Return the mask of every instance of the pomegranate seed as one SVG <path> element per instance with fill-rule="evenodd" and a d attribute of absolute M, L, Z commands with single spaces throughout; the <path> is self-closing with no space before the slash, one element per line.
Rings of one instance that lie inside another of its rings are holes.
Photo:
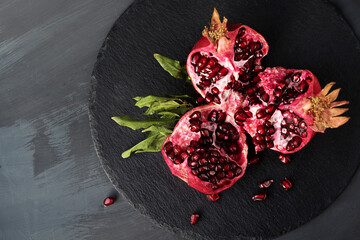
<path fill-rule="evenodd" d="M 234 178 L 235 176 L 234 172 L 230 171 L 227 171 L 226 173 L 226 177 L 229 178 Z"/>
<path fill-rule="evenodd" d="M 218 201 L 220 197 L 219 196 L 218 194 L 211 194 L 207 195 L 208 198 L 209 199 L 213 202 L 214 202 Z"/>
<path fill-rule="evenodd" d="M 282 90 L 281 89 L 277 87 L 274 91 L 274 96 L 277 97 L 281 97 L 282 93 Z"/>
<path fill-rule="evenodd" d="M 248 165 L 252 165 L 258 163 L 260 159 L 258 155 L 256 155 L 249 160 L 248 161 Z"/>
<path fill-rule="evenodd" d="M 208 103 L 212 102 L 213 100 L 213 95 L 212 94 L 208 92 L 205 97 L 205 101 Z"/>
<path fill-rule="evenodd" d="M 283 180 L 282 180 L 280 184 L 285 191 L 287 191 L 292 188 L 292 183 L 286 178 Z"/>
<path fill-rule="evenodd" d="M 200 97 L 198 97 L 196 101 L 196 105 L 197 103 L 198 105 L 204 103 L 205 102 L 204 98 Z"/>
<path fill-rule="evenodd" d="M 201 117 L 201 115 L 200 111 L 197 111 L 193 112 L 190 116 L 191 119 L 197 119 Z"/>
<path fill-rule="evenodd" d="M 266 147 L 269 148 L 273 148 L 274 147 L 274 143 L 271 141 L 270 141 L 266 143 Z"/>
<path fill-rule="evenodd" d="M 104 207 L 106 207 L 113 204 L 115 202 L 115 198 L 111 197 L 108 197 L 104 199 L 103 203 Z"/>
<path fill-rule="evenodd" d="M 194 125 L 190 125 L 190 130 L 193 132 L 198 132 L 200 130 L 200 126 Z"/>
<path fill-rule="evenodd" d="M 194 54 L 191 59 L 191 63 L 192 65 L 196 65 L 197 64 L 199 59 L 200 59 L 201 56 L 199 52 L 198 52 Z"/>
<path fill-rule="evenodd" d="M 264 137 L 265 141 L 270 142 L 268 141 L 272 141 L 272 137 L 269 135 L 267 135 Z"/>
<path fill-rule="evenodd" d="M 175 160 L 175 153 L 173 151 L 167 154 L 169 158 L 173 160 L 174 158 Z"/>
<path fill-rule="evenodd" d="M 208 58 L 207 57 L 204 57 L 200 58 L 200 59 L 197 65 L 200 69 L 204 67 L 206 64 L 208 60 Z"/>
<path fill-rule="evenodd" d="M 260 193 L 257 193 L 251 198 L 255 201 L 261 201 L 265 200 L 267 196 L 266 193 L 262 193 L 264 192 Z"/>
<path fill-rule="evenodd" d="M 229 148 L 229 152 L 235 154 L 233 153 L 237 153 L 239 149 L 238 148 L 237 143 L 232 143 L 234 144 L 231 144 Z"/>
<path fill-rule="evenodd" d="M 256 113 L 256 117 L 259 119 L 263 118 L 265 115 L 264 110 L 262 109 L 258 109 Z"/>
<path fill-rule="evenodd" d="M 225 68 L 222 68 L 218 73 L 219 76 L 221 77 L 225 76 L 228 72 L 229 71 Z"/>
<path fill-rule="evenodd" d="M 264 92 L 260 97 L 261 97 L 261 98 L 264 102 L 268 102 L 270 97 L 269 96 L 268 94 Z"/>
<path fill-rule="evenodd" d="M 269 188 L 270 186 L 274 181 L 275 180 L 270 179 L 272 180 L 267 180 L 263 182 L 262 181 L 259 185 L 259 188 L 265 189 L 263 188 Z"/>
<path fill-rule="evenodd" d="M 195 176 L 196 176 L 200 173 L 199 172 L 197 169 L 193 169 L 192 171 L 191 169 L 191 173 Z"/>
<path fill-rule="evenodd" d="M 289 155 L 281 154 L 279 154 L 279 157 L 280 161 L 284 163 L 285 164 L 292 162 L 291 161 L 291 159 Z"/>
<path fill-rule="evenodd" d="M 301 73 L 295 73 L 292 77 L 292 81 L 295 82 L 299 82 L 300 80 Z"/>
<path fill-rule="evenodd" d="M 306 92 L 308 89 L 309 85 L 306 81 L 305 79 L 304 81 L 300 82 L 299 87 L 298 85 L 298 90 L 302 93 Z"/>
<path fill-rule="evenodd" d="M 244 36 L 246 31 L 245 28 L 241 27 L 243 28 L 240 28 L 237 36 L 237 37 L 241 38 L 240 37 Z"/>
<path fill-rule="evenodd" d="M 218 113 L 217 122 L 224 122 L 226 118 L 226 114 L 222 111 L 220 110 Z"/>
<path fill-rule="evenodd" d="M 260 49 L 259 51 L 256 51 L 255 54 L 255 58 L 262 58 L 263 57 L 263 53 Z"/>
<path fill-rule="evenodd" d="M 296 136 L 292 139 L 292 143 L 295 148 L 299 147 L 301 145 L 302 141 L 302 139 L 300 137 Z"/>
<path fill-rule="evenodd" d="M 219 89 L 215 87 L 213 87 L 211 91 L 213 94 L 219 94 Z"/>
<path fill-rule="evenodd" d="M 216 97 L 215 95 L 213 101 L 218 104 L 222 103 L 221 102 L 220 98 L 216 95 Z"/>
<path fill-rule="evenodd" d="M 176 156 L 174 162 L 173 160 L 174 164 L 180 164 L 184 161 L 180 156 Z"/>
<path fill-rule="evenodd" d="M 172 151 L 172 142 L 168 142 L 164 145 L 164 149 L 166 153 L 170 153 L 168 152 Z"/>
<path fill-rule="evenodd" d="M 268 127 L 266 131 L 268 135 L 269 134 L 271 135 L 275 133 L 275 128 L 273 126 L 269 126 L 271 127 Z"/>
<path fill-rule="evenodd" d="M 190 222 L 192 225 L 196 224 L 200 215 L 196 213 L 193 213 L 191 216 Z"/>

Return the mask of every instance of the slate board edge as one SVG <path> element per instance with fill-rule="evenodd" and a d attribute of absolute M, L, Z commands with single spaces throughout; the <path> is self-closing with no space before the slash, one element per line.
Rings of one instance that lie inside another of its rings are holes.
<path fill-rule="evenodd" d="M 108 178 L 115 188 L 129 203 L 129 204 L 152 223 L 157 226 L 174 234 L 181 234 L 181 236 L 187 239 L 205 239 L 203 240 L 212 239 L 200 235 L 194 232 L 184 231 L 180 228 L 172 227 L 164 222 L 160 222 L 147 215 L 145 211 L 133 204 L 133 203 L 121 189 L 117 187 L 118 183 L 110 174 L 113 170 L 104 164 L 104 159 L 101 153 L 101 146 L 97 139 L 96 122 L 94 119 L 92 108 L 96 97 L 96 87 L 97 82 L 95 70 L 102 58 L 102 54 L 106 49 L 107 42 L 109 39 L 108 37 L 114 27 L 115 27 L 118 20 L 117 19 L 109 31 L 101 47 L 97 56 L 97 59 L 94 65 L 93 71 L 91 76 L 89 96 L 89 109 L 88 107 L 90 131 L 95 150 L 104 171 Z M 308 220 L 301 221 L 297 227 L 290 227 L 282 232 L 278 235 L 267 238 L 262 238 L 238 236 L 233 236 L 237 239 L 241 239 L 245 240 L 250 239 L 256 240 L 267 239 L 274 239 L 289 232 L 302 226 L 306 223 L 320 215 L 324 211 L 333 203 L 334 203 L 343 192 L 352 180 L 360 165 L 360 158 L 358 164 L 349 178 L 348 182 L 339 192 L 332 202 L 326 204 L 323 209 L 316 214 L 310 216 Z M 322 0 L 325 6 L 334 11 L 342 22 L 344 23 L 351 34 L 353 36 L 357 39 L 357 49 L 360 49 L 360 41 L 346 19 L 343 16 L 337 8 L 327 0 Z M 135 0 L 119 17 L 119 18 L 129 13 L 133 7 L 148 0 Z M 224 239 L 220 236 L 217 236 L 217 239 Z"/>

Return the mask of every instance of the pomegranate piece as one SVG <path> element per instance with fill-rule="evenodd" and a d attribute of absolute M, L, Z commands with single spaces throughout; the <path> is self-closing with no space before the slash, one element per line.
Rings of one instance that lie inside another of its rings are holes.
<path fill-rule="evenodd" d="M 209 194 L 211 195 L 207 195 L 208 199 L 209 199 L 213 202 L 214 202 L 218 201 L 220 197 L 219 196 L 218 194 Z"/>
<path fill-rule="evenodd" d="M 261 193 L 256 193 L 252 198 L 252 200 L 257 201 L 263 201 L 267 198 L 267 194 L 263 192 L 259 192 Z"/>
<path fill-rule="evenodd" d="M 115 198 L 111 197 L 108 197 L 104 199 L 103 203 L 104 207 L 106 207 L 113 204 L 115 202 Z"/>
<path fill-rule="evenodd" d="M 259 184 L 259 188 L 265 189 L 263 188 L 269 188 L 274 181 L 274 180 L 271 179 L 269 180 L 264 181 Z"/>
<path fill-rule="evenodd" d="M 335 102 L 340 90 L 339 88 L 330 93 L 329 92 L 332 87 L 335 83 L 334 82 L 327 84 L 322 90 L 317 78 L 308 70 L 289 69 L 285 69 L 281 67 L 274 68 L 268 68 L 258 74 L 261 80 L 259 84 L 270 97 L 269 103 L 277 107 L 269 119 L 270 124 L 273 126 L 275 131 L 272 136 L 273 141 L 273 145 L 269 144 L 269 148 L 287 154 L 295 152 L 303 148 L 312 138 L 316 132 L 324 132 L 326 128 L 336 128 L 346 123 L 350 117 L 338 116 L 349 110 L 346 108 L 335 108 L 350 103 L 346 101 Z M 247 130 L 245 122 L 245 130 Z"/>
<path fill-rule="evenodd" d="M 286 178 L 280 182 L 280 184 L 285 191 L 287 191 L 291 189 L 292 187 L 292 183 Z"/>
<path fill-rule="evenodd" d="M 346 101 L 335 102 L 339 92 L 339 89 L 329 92 L 334 83 L 329 84 L 322 90 L 316 77 L 309 70 L 285 69 L 281 67 L 275 68 L 268 68 L 258 74 L 255 86 L 247 86 L 245 91 L 238 91 L 243 95 L 240 97 L 229 96 L 229 101 L 233 102 L 237 102 L 237 108 L 233 115 L 235 122 L 251 135 L 256 150 L 259 151 L 269 148 L 287 154 L 295 152 L 303 148 L 312 138 L 316 132 L 323 132 L 327 128 L 336 128 L 346 123 L 350 117 L 338 116 L 349 110 L 346 108 L 335 108 L 350 103 Z M 244 108 L 251 114 L 245 114 Z"/>
<path fill-rule="evenodd" d="M 194 212 L 191 216 L 190 221 L 191 225 L 195 225 L 197 223 L 198 219 L 200 216 L 199 214 L 195 213 Z"/>
<path fill-rule="evenodd" d="M 208 103 L 212 102 L 219 104 L 226 102 L 229 92 L 239 88 L 242 81 L 248 82 L 255 77 L 257 73 L 264 70 L 261 65 L 261 60 L 268 52 L 269 47 L 264 38 L 258 33 L 246 25 L 234 24 L 227 24 L 227 19 L 221 22 L 218 12 L 214 9 L 210 28 L 205 28 L 203 35 L 194 46 L 188 57 L 186 66 L 189 75 L 195 88 Z M 233 87 L 228 88 L 229 84 Z"/>
<path fill-rule="evenodd" d="M 172 173 L 184 181 L 190 186 L 206 194 L 215 194 L 224 190 L 233 185 L 236 181 L 242 177 L 245 171 L 247 163 L 247 152 L 246 137 L 242 128 L 236 125 L 232 118 L 228 117 L 222 110 L 221 106 L 214 104 L 210 104 L 195 108 L 188 112 L 181 118 L 170 136 L 168 136 L 163 145 L 162 152 L 164 158 Z M 196 131 L 193 130 L 196 125 Z"/>

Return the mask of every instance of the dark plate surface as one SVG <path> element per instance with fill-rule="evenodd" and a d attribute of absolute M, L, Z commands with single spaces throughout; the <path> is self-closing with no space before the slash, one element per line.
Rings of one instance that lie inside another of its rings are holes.
<path fill-rule="evenodd" d="M 272 238 L 297 227 L 321 213 L 343 191 L 357 168 L 359 161 L 359 77 L 358 70 L 360 63 L 360 49 L 358 41 L 349 27 L 328 3 L 321 1 L 283 1 L 279 0 L 265 1 L 161 1 L 137 1 L 118 19 L 106 39 L 99 53 L 97 62 L 94 68 L 90 102 L 90 116 L 92 135 L 99 158 L 107 174 L 114 185 L 129 201 L 135 208 L 158 224 L 171 231 L 181 233 L 184 237 L 204 239 L 253 239 Z M 318 134 L 304 149 L 293 155 L 293 163 L 284 166 L 277 158 L 277 152 L 267 151 L 261 153 L 261 162 L 257 165 L 249 167 L 244 177 L 231 188 L 222 193 L 220 201 L 215 203 L 209 202 L 204 195 L 189 187 L 183 182 L 171 174 L 160 153 L 135 155 L 127 159 L 121 159 L 121 153 L 143 139 L 144 135 L 119 126 L 109 118 L 120 115 L 140 116 L 141 111 L 134 106 L 133 97 L 138 96 L 184 93 L 183 82 L 174 79 L 161 69 L 153 57 L 153 53 L 159 53 L 184 62 L 192 47 L 199 37 L 204 26 L 209 23 L 213 7 L 217 7 L 221 16 L 225 15 L 231 23 L 243 23 L 253 28 L 266 38 L 270 46 L 269 55 L 262 61 L 267 66 L 281 66 L 289 68 L 306 68 L 311 70 L 319 79 L 322 86 L 331 81 L 337 81 L 337 87 L 343 88 L 339 98 L 351 101 L 349 114 L 353 118 L 344 126 L 335 130 L 327 130 L 325 134 Z M 269 198 L 263 202 L 252 202 L 251 197 L 258 189 L 257 183 L 268 178 L 274 178 L 276 183 L 269 191 Z M 291 179 L 295 185 L 291 191 L 283 192 L 277 182 L 285 177 Z M 189 225 L 189 219 L 192 212 L 201 212 L 201 221 L 195 226 Z"/>

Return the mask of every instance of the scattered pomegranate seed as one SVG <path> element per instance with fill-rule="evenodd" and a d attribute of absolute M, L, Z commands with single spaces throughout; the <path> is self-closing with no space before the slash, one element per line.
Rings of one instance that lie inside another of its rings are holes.
<path fill-rule="evenodd" d="M 191 216 L 190 222 L 192 225 L 196 224 L 198 219 L 200 215 L 196 213 L 193 213 Z"/>
<path fill-rule="evenodd" d="M 269 188 L 274 181 L 275 180 L 270 179 L 272 180 L 267 180 L 263 182 L 262 181 L 259 185 L 259 188 L 265 189 L 263 188 Z"/>
<path fill-rule="evenodd" d="M 285 191 L 287 191 L 292 188 L 292 183 L 286 178 L 283 180 L 282 180 L 280 184 Z"/>
<path fill-rule="evenodd" d="M 257 193 L 251 198 L 255 201 L 263 201 L 265 200 L 267 196 L 266 193 L 260 192 L 262 193 Z"/>
<path fill-rule="evenodd" d="M 251 158 L 248 162 L 248 165 L 252 165 L 258 163 L 260 159 L 259 160 L 259 156 L 255 155 L 255 156 Z"/>
<path fill-rule="evenodd" d="M 104 207 L 106 207 L 113 204 L 115 200 L 116 199 L 112 197 L 108 197 L 104 199 L 103 203 Z"/>
<path fill-rule="evenodd" d="M 220 197 L 219 196 L 218 194 L 211 194 L 207 195 L 208 198 L 213 202 L 214 202 L 218 201 Z"/>
<path fill-rule="evenodd" d="M 291 159 L 289 155 L 281 154 L 279 154 L 279 157 L 280 161 L 284 163 L 285 164 L 292 162 L 291 161 Z"/>

